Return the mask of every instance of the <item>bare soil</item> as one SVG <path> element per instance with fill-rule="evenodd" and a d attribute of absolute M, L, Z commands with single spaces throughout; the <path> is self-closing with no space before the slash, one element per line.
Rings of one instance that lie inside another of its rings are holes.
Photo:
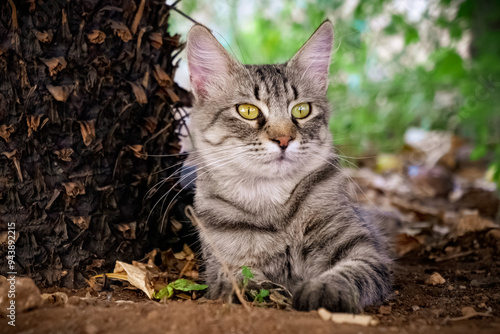
<path fill-rule="evenodd" d="M 364 312 L 379 318 L 379 326 L 367 327 L 352 325 L 341 325 L 322 320 L 316 311 L 307 313 L 252 306 L 250 313 L 240 305 L 208 301 L 204 299 L 183 301 L 174 300 L 161 303 L 150 301 L 141 291 L 124 289 L 97 292 L 90 289 L 69 290 L 58 288 L 41 289 L 46 293 L 62 291 L 70 297 L 66 304 L 45 304 L 40 308 L 17 315 L 16 327 L 8 326 L 6 318 L 0 319 L 0 333 L 121 333 L 277 333 L 388 333 L 500 333 L 500 269 L 497 245 L 492 243 L 487 231 L 483 231 L 466 235 L 458 240 L 449 240 L 448 245 L 459 242 L 466 255 L 438 262 L 431 260 L 432 248 L 412 252 L 396 262 L 394 294 L 382 305 L 368 307 Z M 464 320 L 458 320 L 464 307 L 471 307 L 478 312 L 485 313 L 490 316 L 477 316 Z M 434 272 L 438 272 L 447 281 L 443 284 L 431 286 L 424 281 Z"/>

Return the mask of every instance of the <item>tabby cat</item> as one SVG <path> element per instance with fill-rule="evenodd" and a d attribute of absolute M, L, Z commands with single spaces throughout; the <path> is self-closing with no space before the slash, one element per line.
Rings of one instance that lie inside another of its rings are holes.
<path fill-rule="evenodd" d="M 364 306 L 382 301 L 388 294 L 391 286 L 390 257 L 381 233 L 372 221 L 350 201 L 345 180 L 339 166 L 328 125 L 331 111 L 326 96 L 330 60 L 334 36 L 332 23 L 326 20 L 289 62 L 275 65 L 243 65 L 229 54 L 205 27 L 197 25 L 190 30 L 187 40 L 188 63 L 195 102 L 191 117 L 195 151 L 192 158 L 197 166 L 195 213 L 205 228 L 201 236 L 209 298 L 232 296 L 231 282 L 220 262 L 224 261 L 238 280 L 243 280 L 241 269 L 243 265 L 250 267 L 255 276 L 254 282 L 274 282 L 286 287 L 293 295 L 293 307 L 298 310 L 311 310 L 323 307 L 332 311 L 359 312 Z"/>

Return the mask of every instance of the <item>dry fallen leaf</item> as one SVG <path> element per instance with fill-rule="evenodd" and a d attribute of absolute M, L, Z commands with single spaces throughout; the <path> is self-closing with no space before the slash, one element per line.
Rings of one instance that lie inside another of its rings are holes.
<path fill-rule="evenodd" d="M 74 224 L 78 226 L 81 230 L 87 230 L 90 224 L 91 216 L 79 216 L 77 217 L 72 217 L 71 219 Z"/>
<path fill-rule="evenodd" d="M 154 32 L 149 34 L 149 38 L 151 42 L 151 45 L 156 49 L 160 49 L 163 43 L 162 35 L 160 33 L 156 33 Z"/>
<path fill-rule="evenodd" d="M 493 315 L 488 312 L 478 312 L 472 307 L 463 307 L 461 311 L 462 311 L 462 316 L 460 317 L 447 319 L 451 321 L 455 321 L 466 320 L 477 316 L 486 317 L 492 317 Z"/>
<path fill-rule="evenodd" d="M 14 128 L 13 125 L 7 125 L 3 124 L 1 125 L 0 126 L 0 137 L 2 137 L 7 143 L 10 142 L 10 135 L 14 132 Z"/>
<path fill-rule="evenodd" d="M 61 56 L 62 57 L 56 57 L 48 59 L 41 58 L 40 60 L 48 67 L 50 75 L 53 76 L 55 75 L 59 72 L 66 68 L 67 64 L 65 58 Z"/>
<path fill-rule="evenodd" d="M 121 38 L 124 42 L 128 42 L 132 39 L 132 35 L 130 31 L 126 25 L 122 22 L 115 21 L 111 21 L 111 27 L 116 35 Z"/>
<path fill-rule="evenodd" d="M 132 222 L 128 223 L 118 224 L 116 226 L 118 230 L 122 232 L 125 239 L 136 239 L 136 222 Z"/>
<path fill-rule="evenodd" d="M 493 221 L 481 217 L 478 210 L 460 210 L 460 219 L 458 223 L 454 228 L 454 232 L 455 236 L 461 236 L 469 232 L 480 231 L 492 228 L 499 228 Z"/>
<path fill-rule="evenodd" d="M 72 148 L 62 148 L 64 149 L 54 151 L 57 157 L 63 161 L 68 161 L 66 162 L 72 161 L 71 155 L 75 152 L 74 151 Z"/>
<path fill-rule="evenodd" d="M 157 64 L 155 64 L 153 73 L 155 78 L 160 86 L 165 88 L 170 87 L 171 87 L 172 83 L 172 81 L 169 75 Z"/>
<path fill-rule="evenodd" d="M 73 198 L 75 198 L 79 195 L 81 195 L 85 194 L 85 187 L 81 181 L 77 180 L 78 181 L 72 182 L 62 183 L 66 191 L 67 195 Z"/>
<path fill-rule="evenodd" d="M 174 91 L 173 89 L 169 88 L 165 88 L 165 90 L 169 96 L 173 103 L 176 103 L 180 101 L 180 99 Z"/>
<path fill-rule="evenodd" d="M 42 31 L 42 32 L 35 29 L 33 29 L 33 31 L 36 37 L 40 42 L 45 43 L 49 43 L 52 41 L 53 37 L 53 33 L 51 29 L 50 29 L 47 31 Z"/>
<path fill-rule="evenodd" d="M 135 97 L 138 103 L 140 104 L 144 104 L 148 102 L 145 90 L 143 88 L 140 84 L 137 84 L 132 82 L 128 82 L 131 86 Z"/>
<path fill-rule="evenodd" d="M 40 122 L 42 115 L 27 115 L 26 119 L 28 128 L 28 137 L 31 137 L 32 133 L 37 131 L 40 124 Z"/>
<path fill-rule="evenodd" d="M 144 159 L 144 160 L 147 159 L 147 153 L 143 151 L 143 145 L 127 145 L 127 149 L 128 147 L 134 154 L 137 158 Z"/>
<path fill-rule="evenodd" d="M 158 122 L 157 118 L 154 116 L 150 116 L 142 119 L 144 119 L 144 126 L 152 135 L 156 129 Z"/>
<path fill-rule="evenodd" d="M 87 35 L 87 39 L 88 39 L 90 43 L 97 44 L 101 44 L 104 42 L 106 38 L 106 34 L 103 32 L 99 30 L 93 30 L 88 34 Z"/>
<path fill-rule="evenodd" d="M 153 298 L 154 292 L 153 288 L 152 288 L 150 279 L 147 276 L 147 272 L 144 270 L 129 264 L 120 261 L 116 261 L 116 264 L 114 270 L 114 274 L 126 274 L 126 280 L 132 285 L 141 290 L 145 292 L 147 296 L 151 299 Z"/>
<path fill-rule="evenodd" d="M 87 121 L 79 121 L 80 126 L 81 128 L 81 132 L 84 142 L 85 146 L 89 146 L 96 137 L 95 128 L 95 120 L 89 120 Z"/>
<path fill-rule="evenodd" d="M 398 256 L 403 256 L 412 251 L 421 247 L 422 246 L 418 239 L 415 238 L 404 233 L 403 234 L 399 234 L 396 236 L 395 249 Z"/>
<path fill-rule="evenodd" d="M 12 160 L 16 169 L 18 176 L 20 182 L 23 182 L 23 178 L 21 168 L 19 157 L 17 153 L 17 149 L 12 150 L 14 151 L 8 152 L 2 152 L 2 154 L 6 156 L 9 160 Z"/>
<path fill-rule="evenodd" d="M 50 93 L 51 93 L 55 100 L 62 102 L 66 102 L 68 98 L 74 87 L 73 85 L 69 85 L 55 86 L 48 84 L 47 83 L 46 87 Z"/>

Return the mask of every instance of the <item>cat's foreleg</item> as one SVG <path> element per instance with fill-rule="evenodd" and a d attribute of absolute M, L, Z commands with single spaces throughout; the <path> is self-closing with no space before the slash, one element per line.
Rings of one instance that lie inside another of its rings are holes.
<path fill-rule="evenodd" d="M 293 296 L 293 307 L 298 310 L 307 311 L 317 309 L 322 307 L 335 312 L 344 312 L 357 313 L 361 311 L 363 307 L 383 300 L 390 293 L 391 279 L 391 273 L 388 265 L 389 261 L 379 257 L 370 255 L 362 256 L 357 256 L 349 257 L 338 262 L 332 267 L 325 272 L 316 277 L 301 283 L 295 290 Z"/>
<path fill-rule="evenodd" d="M 225 299 L 232 298 L 235 292 L 235 288 L 241 289 L 239 291 L 248 290 L 258 290 L 265 287 L 258 282 L 267 282 L 268 280 L 262 272 L 253 268 L 251 270 L 254 279 L 250 279 L 244 277 L 242 267 L 233 268 L 229 267 L 225 268 L 216 260 L 214 259 L 211 261 L 207 261 L 207 265 L 205 275 L 205 281 L 208 286 L 207 292 L 205 296 L 210 299 Z"/>

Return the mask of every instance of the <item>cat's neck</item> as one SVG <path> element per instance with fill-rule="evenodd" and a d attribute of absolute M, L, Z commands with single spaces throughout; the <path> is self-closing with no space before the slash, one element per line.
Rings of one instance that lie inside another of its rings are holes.
<path fill-rule="evenodd" d="M 210 192 L 250 212 L 271 214 L 282 210 L 297 186 L 310 172 L 304 171 L 281 177 L 271 177 L 267 178 L 243 175 L 241 173 L 228 171 L 222 171 L 211 173 L 209 182 Z"/>

